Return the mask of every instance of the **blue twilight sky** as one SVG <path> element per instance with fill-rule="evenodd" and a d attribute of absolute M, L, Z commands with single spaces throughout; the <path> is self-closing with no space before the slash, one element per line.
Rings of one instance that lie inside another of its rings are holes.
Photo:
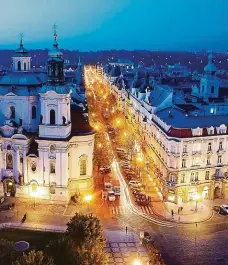
<path fill-rule="evenodd" d="M 130 49 L 185 50 L 208 49 L 219 50 L 228 49 L 228 0 L 0 0 L 1 15 L 0 16 L 0 48 L 14 48 L 18 41 L 18 36 L 20 32 L 24 32 L 24 40 L 26 48 L 50 48 L 52 40 L 52 26 L 55 21 L 58 25 L 59 43 L 61 48 L 76 49 L 82 50 L 117 49 Z"/>

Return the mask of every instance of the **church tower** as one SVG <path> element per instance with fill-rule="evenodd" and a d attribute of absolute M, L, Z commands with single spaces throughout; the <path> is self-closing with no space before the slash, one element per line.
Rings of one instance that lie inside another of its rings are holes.
<path fill-rule="evenodd" d="M 18 49 L 15 50 L 15 55 L 16 56 L 12 57 L 13 61 L 12 69 L 14 72 L 18 72 L 25 71 L 23 72 L 30 71 L 31 63 L 31 57 L 28 56 L 28 50 L 25 49 L 23 45 L 23 35 L 21 32 L 20 37 L 20 44 L 18 48 Z"/>
<path fill-rule="evenodd" d="M 58 47 L 57 38 L 56 27 L 54 24 L 54 38 L 53 49 L 49 52 L 48 67 L 48 81 L 46 85 L 42 87 L 40 91 L 41 109 L 41 113 L 39 129 L 39 135 L 40 137 L 60 139 L 66 139 L 70 135 L 71 131 L 70 99 L 71 89 L 64 83 L 64 74 L 63 70 L 64 64 L 63 55 L 60 51 Z"/>
<path fill-rule="evenodd" d="M 208 100 L 208 98 L 214 98 L 218 97 L 219 93 L 219 78 L 215 75 L 217 70 L 216 66 L 214 62 L 214 57 L 212 53 L 210 53 L 208 57 L 208 63 L 205 67 L 204 69 L 205 73 L 201 79 L 200 84 L 200 92 L 199 90 L 200 98 L 201 96 L 204 100 Z"/>
<path fill-rule="evenodd" d="M 51 51 L 49 51 L 48 68 L 48 82 L 51 84 L 63 84 L 64 82 L 64 74 L 63 70 L 64 64 L 63 55 L 61 51 L 59 50 L 58 45 L 57 38 L 56 25 L 53 26 L 54 32 L 53 38 L 54 37 L 53 47 Z"/>

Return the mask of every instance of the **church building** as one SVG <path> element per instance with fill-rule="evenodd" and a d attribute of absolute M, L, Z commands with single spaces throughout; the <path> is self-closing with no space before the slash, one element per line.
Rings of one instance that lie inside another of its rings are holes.
<path fill-rule="evenodd" d="M 85 95 L 78 93 L 78 84 L 64 82 L 64 64 L 63 55 L 58 46 L 56 29 L 54 32 L 53 48 L 49 51 L 47 65 L 47 74 L 34 72 L 31 71 L 31 58 L 24 46 L 21 38 L 19 48 L 15 50 L 15 54 L 12 59 L 12 71 L 0 76 L 0 196 L 33 197 L 38 197 L 43 199 L 67 201 L 73 195 L 77 193 L 86 193 L 91 191 L 93 187 L 93 161 L 94 139 L 95 134 L 88 121 L 88 109 Z"/>

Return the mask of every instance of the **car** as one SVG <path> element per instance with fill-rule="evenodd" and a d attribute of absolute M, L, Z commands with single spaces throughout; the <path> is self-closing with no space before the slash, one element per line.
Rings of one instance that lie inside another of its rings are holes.
<path fill-rule="evenodd" d="M 99 170 L 101 174 L 104 174 L 112 172 L 111 171 L 110 167 L 102 167 L 104 168 L 100 168 Z"/>
<path fill-rule="evenodd" d="M 130 180 L 128 184 L 130 187 L 137 188 L 141 188 L 142 186 L 142 184 L 137 180 L 132 180 L 131 181 Z"/>
<path fill-rule="evenodd" d="M 141 206 L 147 206 L 148 204 L 148 200 L 144 199 L 136 198 L 136 203 L 140 205 Z"/>
<path fill-rule="evenodd" d="M 220 210 L 222 213 L 222 211 L 227 214 L 228 214 L 228 205 L 227 205 L 224 204 L 220 206 Z"/>
<path fill-rule="evenodd" d="M 116 197 L 114 192 L 112 191 L 108 191 L 108 200 L 111 201 L 115 201 Z"/>
<path fill-rule="evenodd" d="M 10 203 L 6 202 L 8 203 L 2 203 L 0 206 L 0 211 L 8 210 L 12 209 L 15 205 L 14 203 Z"/>

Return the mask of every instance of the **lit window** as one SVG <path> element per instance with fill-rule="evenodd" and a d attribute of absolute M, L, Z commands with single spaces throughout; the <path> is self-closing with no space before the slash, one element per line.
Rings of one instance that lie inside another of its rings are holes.
<path fill-rule="evenodd" d="M 87 157 L 82 157 L 80 160 L 80 175 L 86 175 L 87 173 Z"/>

